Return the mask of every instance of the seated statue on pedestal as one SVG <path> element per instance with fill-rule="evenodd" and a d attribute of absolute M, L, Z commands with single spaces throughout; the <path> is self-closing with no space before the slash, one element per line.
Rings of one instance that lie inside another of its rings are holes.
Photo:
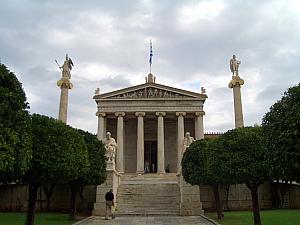
<path fill-rule="evenodd" d="M 114 138 L 111 137 L 111 133 L 109 132 L 107 132 L 106 135 L 106 137 L 104 141 L 106 152 L 106 156 L 108 161 L 113 162 L 115 162 L 115 158 L 116 152 L 117 144 Z"/>
<path fill-rule="evenodd" d="M 195 140 L 191 135 L 190 137 L 190 132 L 186 132 L 183 142 L 183 146 L 182 155 L 186 150 Z"/>

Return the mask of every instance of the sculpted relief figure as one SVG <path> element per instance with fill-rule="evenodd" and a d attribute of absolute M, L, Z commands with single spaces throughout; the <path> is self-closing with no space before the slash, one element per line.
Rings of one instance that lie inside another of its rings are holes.
<path fill-rule="evenodd" d="M 241 61 L 237 60 L 235 55 L 234 54 L 232 59 L 230 59 L 230 69 L 233 75 L 234 77 L 234 75 L 238 76 L 239 65 L 241 64 Z"/>
<path fill-rule="evenodd" d="M 117 144 L 114 138 L 111 137 L 111 133 L 109 132 L 107 132 L 106 135 L 106 137 L 104 141 L 106 152 L 106 157 L 109 159 L 107 160 L 113 162 L 115 161 L 115 157 L 116 153 Z"/>
<path fill-rule="evenodd" d="M 186 132 L 183 142 L 183 148 L 182 152 L 183 154 L 186 150 L 195 140 L 190 134 L 190 132 Z"/>

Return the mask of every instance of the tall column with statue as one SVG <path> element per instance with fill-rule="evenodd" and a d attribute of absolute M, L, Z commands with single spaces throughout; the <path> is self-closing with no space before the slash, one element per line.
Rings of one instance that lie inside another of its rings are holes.
<path fill-rule="evenodd" d="M 67 123 L 67 118 L 68 98 L 68 91 L 73 88 L 73 85 L 70 80 L 71 79 L 71 75 L 70 71 L 71 71 L 73 66 L 74 66 L 72 61 L 67 54 L 64 62 L 62 66 L 59 66 L 62 72 L 62 76 L 61 78 L 57 83 L 61 90 L 60 101 L 59 112 L 58 119 L 65 123 Z"/>
<path fill-rule="evenodd" d="M 234 54 L 232 59 L 230 59 L 230 69 L 232 73 L 232 79 L 229 84 L 228 87 L 233 89 L 234 106 L 235 122 L 235 128 L 243 127 L 244 126 L 243 115 L 242 105 L 241 92 L 241 87 L 244 83 L 244 80 L 240 78 L 239 73 L 239 66 L 241 63 L 241 61 L 237 60 L 235 55 Z"/>

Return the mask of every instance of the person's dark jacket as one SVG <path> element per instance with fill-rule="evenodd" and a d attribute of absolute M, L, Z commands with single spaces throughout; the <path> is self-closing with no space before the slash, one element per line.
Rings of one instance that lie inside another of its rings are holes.
<path fill-rule="evenodd" d="M 113 201 L 114 199 L 114 194 L 111 192 L 107 192 L 105 196 L 106 201 Z"/>

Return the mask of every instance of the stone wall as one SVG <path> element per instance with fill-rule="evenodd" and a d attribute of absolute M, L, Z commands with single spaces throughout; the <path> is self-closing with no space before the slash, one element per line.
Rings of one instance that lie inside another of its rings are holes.
<path fill-rule="evenodd" d="M 26 211 L 27 207 L 27 203 L 28 195 L 27 193 L 28 189 L 28 185 L 20 185 L 14 184 L 12 185 L 0 185 L 0 211 Z M 50 211 L 68 211 L 70 204 L 70 196 L 71 196 L 69 187 L 61 185 L 55 187 L 50 203 Z M 87 186 L 84 190 L 83 194 L 85 198 L 84 205 L 91 209 L 95 201 L 96 191 L 95 186 Z M 42 189 L 39 189 L 37 199 L 36 211 L 44 211 L 46 206 L 46 198 L 44 193 Z M 82 203 L 79 196 L 77 194 L 76 204 L 79 209 L 84 207 Z"/>
<path fill-rule="evenodd" d="M 289 200 L 288 203 L 289 208 L 298 208 L 299 210 L 300 206 L 300 185 L 291 185 L 291 186 L 288 191 Z"/>
<path fill-rule="evenodd" d="M 247 210 L 252 208 L 252 203 L 250 190 L 244 185 L 230 185 L 228 197 L 228 210 Z M 203 206 L 204 209 L 210 211 L 208 210 L 213 210 L 215 207 L 214 197 L 212 189 L 210 186 L 201 185 L 200 187 L 201 195 L 201 199 Z M 270 190 L 269 184 L 265 183 L 264 185 L 261 185 L 258 191 L 260 202 L 260 207 L 263 209 L 267 209 L 272 207 L 271 199 Z M 221 195 L 222 200 L 225 200 L 225 196 L 224 191 Z M 300 202 L 300 197 L 299 200 Z"/>
<path fill-rule="evenodd" d="M 170 172 L 173 173 L 177 172 L 177 124 L 175 120 L 173 119 L 166 118 L 165 121 L 164 126 L 165 124 L 165 166 L 170 165 Z"/>
<path fill-rule="evenodd" d="M 137 120 L 132 119 L 130 120 L 125 120 L 124 129 L 124 147 L 125 173 L 134 173 L 136 172 L 137 164 L 136 152 L 137 146 Z"/>

